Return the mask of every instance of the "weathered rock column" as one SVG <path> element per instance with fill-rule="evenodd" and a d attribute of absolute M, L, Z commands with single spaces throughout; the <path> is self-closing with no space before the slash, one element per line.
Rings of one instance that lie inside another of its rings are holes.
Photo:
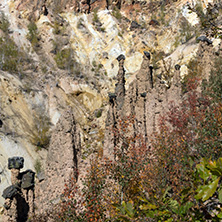
<path fill-rule="evenodd" d="M 3 191 L 3 195 L 1 195 L 5 198 L 5 202 L 4 207 L 5 207 L 4 216 L 4 221 L 23 222 L 27 221 L 29 215 L 30 217 L 34 212 L 34 178 L 35 174 L 33 171 L 29 170 L 20 173 L 20 169 L 23 168 L 24 164 L 24 158 L 22 157 L 13 157 L 8 159 L 8 167 L 11 171 L 11 179 L 12 185 L 8 187 Z"/>
<path fill-rule="evenodd" d="M 201 36 L 197 38 L 197 42 L 199 42 L 199 47 L 197 53 L 197 57 L 198 65 L 197 70 L 201 73 L 202 77 L 203 78 L 208 79 L 210 71 L 211 71 L 211 67 L 213 67 L 213 57 L 214 59 L 213 50 L 213 42 L 205 36 Z"/>
<path fill-rule="evenodd" d="M 139 72 L 136 77 L 136 95 L 135 99 L 133 103 L 133 109 L 135 109 L 134 114 L 136 116 L 135 123 L 135 127 L 136 131 L 140 133 L 143 136 L 146 143 L 148 142 L 147 125 L 147 109 L 146 105 L 147 101 L 147 94 L 150 93 L 153 87 L 153 82 L 152 69 L 150 66 L 150 53 L 146 51 L 144 51 L 143 61 L 141 65 L 141 68 Z"/>
<path fill-rule="evenodd" d="M 37 190 L 40 192 L 36 192 L 36 197 L 35 202 L 40 213 L 44 213 L 53 206 L 53 204 L 59 203 L 63 191 L 65 187 L 65 184 L 70 177 L 74 177 L 76 183 L 78 179 L 79 170 L 80 170 L 78 165 L 81 157 L 80 154 L 81 149 L 80 144 L 80 137 L 79 128 L 76 122 L 74 117 L 73 110 L 70 108 L 65 111 L 61 117 L 52 133 L 47 159 L 45 171 L 45 180 L 38 184 L 39 188 Z"/>
<path fill-rule="evenodd" d="M 172 84 L 177 87 L 181 87 L 180 71 L 180 67 L 181 68 L 179 64 L 176 64 L 175 67 L 175 74 L 174 75 Z"/>
<path fill-rule="evenodd" d="M 5 198 L 5 202 L 4 207 L 5 207 L 4 216 L 5 216 L 4 220 L 9 221 L 18 221 L 18 214 L 17 207 L 18 203 L 17 199 L 21 182 L 20 177 L 20 169 L 23 168 L 24 163 L 24 159 L 21 157 L 14 157 L 8 159 L 8 169 L 11 170 L 11 181 L 12 185 L 8 187 L 3 191 L 3 195 L 1 195 Z"/>
<path fill-rule="evenodd" d="M 118 123 L 118 119 L 122 119 L 120 118 L 126 113 L 123 113 L 123 108 L 125 100 L 125 73 L 124 64 L 125 56 L 122 54 L 116 58 L 119 63 L 119 70 L 117 76 L 117 81 L 115 91 L 115 93 L 109 93 L 109 103 L 110 105 L 106 122 L 106 134 L 105 138 L 108 138 L 105 142 L 104 149 L 104 155 L 109 157 L 111 159 L 115 159 L 114 150 L 115 147 L 116 149 L 119 142 L 118 139 L 118 131 L 117 127 Z"/>
<path fill-rule="evenodd" d="M 115 92 L 116 99 L 115 104 L 116 102 L 116 109 L 118 113 L 121 110 L 124 103 L 125 95 L 125 74 L 124 63 L 125 57 L 122 53 L 121 55 L 117 57 L 117 59 L 119 63 L 119 70 L 117 76 L 117 81 L 118 81 L 116 85 Z"/>

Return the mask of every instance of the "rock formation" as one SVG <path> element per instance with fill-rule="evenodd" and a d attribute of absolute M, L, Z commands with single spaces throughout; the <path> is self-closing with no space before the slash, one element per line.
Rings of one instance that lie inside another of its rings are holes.
<path fill-rule="evenodd" d="M 134 119 L 132 132 L 134 136 L 141 136 L 146 144 L 149 146 L 153 133 L 158 130 L 159 119 L 160 115 L 167 111 L 171 103 L 179 104 L 181 101 L 181 92 L 180 67 L 177 63 L 175 66 L 175 71 L 172 79 L 172 83 L 170 87 L 166 86 L 164 81 L 160 78 L 153 79 L 153 68 L 150 62 L 151 55 L 148 51 L 144 51 L 143 61 L 134 81 L 130 84 L 129 89 L 125 92 L 125 86 L 123 62 L 125 58 L 121 54 L 117 59 L 119 62 L 119 71 L 117 77 L 118 81 L 116 85 L 115 92 L 109 94 L 110 107 L 107 118 L 106 127 L 107 125 L 106 136 L 106 141 L 104 149 L 104 155 L 112 156 L 114 148 L 118 146 L 119 141 L 117 137 L 118 135 L 114 133 L 117 126 L 117 122 L 125 116 L 130 116 Z"/>
<path fill-rule="evenodd" d="M 134 131 L 134 135 L 141 133 L 144 137 L 147 143 L 147 123 L 146 110 L 147 100 L 149 100 L 149 95 L 150 95 L 153 88 L 153 79 L 152 68 L 150 65 L 150 53 L 145 51 L 144 52 L 143 61 L 141 65 L 141 67 L 137 75 L 136 74 L 136 79 L 130 86 L 127 95 L 127 101 L 124 108 L 126 110 L 128 110 L 128 114 L 134 115 L 135 119 L 134 126 L 133 125 Z M 130 106 L 130 110 L 126 108 Z"/>
<path fill-rule="evenodd" d="M 20 172 L 21 167 L 23 169 L 24 161 L 23 157 L 13 157 L 8 159 L 8 167 L 11 171 L 11 181 L 12 185 L 8 187 L 3 191 L 3 195 L 1 195 L 5 198 L 5 202 L 4 207 L 5 207 L 4 216 L 4 221 L 11 222 L 23 222 L 27 220 L 28 218 L 34 214 L 34 180 L 35 174 L 33 171 L 29 170 L 23 171 L 25 172 Z"/>
<path fill-rule="evenodd" d="M 13 153 L 25 158 L 26 168 L 34 169 L 35 161 L 40 159 L 42 163 L 42 168 L 35 186 L 36 206 L 39 211 L 50 208 L 50 203 L 58 203 L 66 181 L 72 175 L 77 182 L 79 175 L 85 171 L 88 160 L 100 149 L 111 158 L 113 154 L 113 148 L 119 146 L 119 140 L 115 134 L 119 120 L 130 114 L 134 120 L 131 132 L 134 136 L 141 136 L 149 147 L 154 132 L 158 131 L 159 117 L 167 112 L 172 100 L 176 104 L 180 103 L 182 97 L 181 90 L 181 80 L 189 71 L 188 65 L 190 61 L 197 58 L 199 67 L 203 69 L 203 78 L 207 78 L 212 65 L 213 52 L 219 43 L 220 38 L 210 36 L 203 30 L 196 14 L 185 5 L 187 1 L 113 0 L 9 0 L 0 2 L 0 9 L 8 19 L 9 24 L 0 21 L 0 49 L 0 70 L 0 177 L 2 190 L 10 184 L 19 184 L 21 172 L 17 169 L 11 168 L 12 180 L 6 166 L 8 157 Z M 13 185 L 6 192 L 6 206 L 12 206 L 5 212 L 14 219 L 20 217 L 17 211 L 10 213 L 15 207 L 18 193 L 23 197 L 31 210 L 31 204 L 26 201 L 26 195 L 34 195 L 30 192 L 23 194 L 24 187 L 17 188 Z M 171 67 L 165 68 L 162 61 L 168 61 L 172 59 Z M 202 33 L 196 42 L 196 29 Z M 28 34 L 34 34 L 33 41 L 27 39 Z M 196 4 L 198 0 L 187 0 Z M 46 139 L 46 146 L 40 142 Z M 204 9 L 208 0 L 203 1 Z M 222 43 L 217 52 L 221 53 Z M 83 153 L 85 160 L 80 161 Z M 37 48 L 32 45 L 37 41 Z M 6 49 L 13 49 L 11 54 Z M 15 66 L 15 70 L 7 69 Z M 160 6 L 161 2 L 167 3 Z M 4 200 L 0 199 L 2 205 Z M 68 111 L 67 106 L 71 107 Z"/>
<path fill-rule="evenodd" d="M 106 133 L 106 138 L 112 138 L 113 138 L 112 142 L 108 139 L 107 142 L 106 149 L 104 149 L 104 154 L 109 156 L 112 157 L 113 155 L 113 147 L 116 147 L 118 138 L 116 137 L 117 123 L 117 122 L 119 118 L 120 120 L 123 115 L 123 107 L 125 99 L 125 73 L 124 64 L 125 56 L 122 54 L 116 58 L 119 64 L 119 68 L 117 76 L 117 81 L 115 89 L 115 93 L 109 93 L 109 103 L 110 105 L 107 117 L 106 124 L 107 128 Z"/>
<path fill-rule="evenodd" d="M 119 62 L 119 70 L 117 76 L 117 81 L 115 89 L 115 94 L 116 98 L 115 103 L 117 112 L 121 110 L 124 103 L 125 91 L 125 75 L 124 64 L 125 56 L 121 54 L 121 55 L 117 57 L 117 61 Z"/>
<path fill-rule="evenodd" d="M 47 158 L 46 162 L 45 175 L 45 180 L 39 181 L 37 185 L 36 192 L 36 202 L 38 209 L 42 210 L 46 210 L 50 208 L 51 204 L 59 203 L 60 197 L 64 189 L 65 184 L 70 177 L 74 177 L 77 182 L 78 180 L 78 169 L 80 150 L 80 140 L 78 128 L 75 119 L 72 109 L 68 109 L 70 110 L 65 111 L 56 126 L 54 131 L 52 135 Z"/>

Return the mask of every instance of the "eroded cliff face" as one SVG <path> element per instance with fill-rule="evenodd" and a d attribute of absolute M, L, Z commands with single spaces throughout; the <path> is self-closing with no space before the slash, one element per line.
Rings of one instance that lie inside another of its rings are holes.
<path fill-rule="evenodd" d="M 39 182 L 36 189 L 36 206 L 43 212 L 53 206 L 51 205 L 60 202 L 61 191 L 64 189 L 64 185 L 70 177 L 74 177 L 77 182 L 78 180 L 79 172 L 81 164 L 81 150 L 80 131 L 75 119 L 75 114 L 71 108 L 68 108 L 62 115 L 55 129 L 52 134 L 47 157 L 45 171 L 45 180 Z"/>
<path fill-rule="evenodd" d="M 125 90 L 125 83 L 124 60 L 119 61 L 118 83 L 116 84 L 115 93 L 109 94 L 110 104 L 106 124 L 106 131 L 104 151 L 104 156 L 113 157 L 114 153 L 114 148 L 118 147 L 119 138 L 118 137 L 118 133 L 113 133 L 122 129 L 118 126 L 119 121 L 125 121 L 129 116 L 133 121 L 130 134 L 135 137 L 140 136 L 145 144 L 151 147 L 151 142 L 154 137 L 154 133 L 159 131 L 160 118 L 169 111 L 172 105 L 178 106 L 182 103 L 183 99 L 186 95 L 183 91 L 182 85 L 181 66 L 178 64 L 170 64 L 167 69 L 167 63 L 163 60 L 165 66 L 162 70 L 161 74 L 157 75 L 153 75 L 153 66 L 150 62 L 152 55 L 146 51 L 144 51 L 143 61 L 140 69 L 126 91 Z M 197 74 L 198 78 L 204 80 L 202 81 L 208 80 L 211 69 L 213 69 L 213 62 L 218 57 L 220 48 L 218 52 L 214 50 L 212 44 L 210 44 L 206 41 L 200 41 L 198 47 L 195 59 L 191 62 L 192 66 L 190 72 L 192 72 L 192 68 L 199 71 L 200 75 Z M 168 69 L 171 65 L 173 69 Z"/>
<path fill-rule="evenodd" d="M 50 207 L 49 201 L 58 202 L 66 180 L 72 173 L 77 179 L 76 170 L 80 178 L 85 172 L 89 157 L 96 153 L 112 156 L 115 141 L 112 137 L 112 128 L 121 117 L 132 114 L 135 118 L 132 133 L 143 135 L 148 145 L 153 133 L 158 130 L 158 117 L 169 109 L 170 100 L 179 105 L 182 97 L 181 88 L 181 79 L 189 73 L 189 62 L 195 58 L 200 68 L 204 70 L 203 78 L 207 78 L 212 65 L 212 59 L 220 50 L 220 40 L 208 34 L 211 44 L 204 41 L 197 42 L 196 37 L 207 34 L 199 28 L 199 19 L 196 13 L 189 9 L 197 1 L 191 1 L 189 6 L 186 1 L 167 1 L 160 10 L 161 0 L 154 3 L 150 1 L 80 1 L 70 0 L 58 1 L 54 0 L 18 1 L 6 0 L 0 3 L 0 9 L 9 21 L 8 25 L 1 20 L 0 27 L 1 46 L 0 55 L 0 66 L 3 71 L 0 72 L 0 167 L 1 179 L 0 188 L 3 189 L 10 184 L 10 173 L 6 168 L 8 156 L 23 156 L 25 160 L 25 169 L 31 168 L 39 173 L 45 172 L 45 176 L 37 179 L 36 192 L 36 204 L 39 209 Z M 12 39 L 11 44 L 15 53 L 9 56 L 11 64 L 17 63 L 14 70 L 8 68 L 5 58 L 8 52 L 3 46 L 7 39 Z M 203 8 L 205 11 L 208 1 L 203 1 Z M 4 199 L 0 199 L 1 205 Z"/>

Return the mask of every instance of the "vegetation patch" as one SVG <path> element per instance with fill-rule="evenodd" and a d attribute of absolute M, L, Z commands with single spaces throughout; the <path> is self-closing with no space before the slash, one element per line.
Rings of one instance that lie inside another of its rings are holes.
<path fill-rule="evenodd" d="M 39 45 L 39 41 L 40 39 L 37 26 L 35 23 L 36 22 L 31 21 L 28 26 L 28 31 L 27 38 L 31 43 L 34 48 L 37 48 Z"/>
<path fill-rule="evenodd" d="M 32 144 L 36 146 L 37 148 L 37 150 L 39 150 L 43 148 L 47 149 L 49 145 L 50 141 L 50 129 L 51 123 L 49 117 L 45 115 L 41 115 L 37 117 L 36 116 L 34 123 L 35 121 L 35 125 L 31 139 Z"/>
<path fill-rule="evenodd" d="M 58 67 L 62 69 L 66 69 L 66 67 L 70 64 L 71 60 L 71 49 L 64 49 L 62 50 L 57 52 L 56 57 L 55 55 L 55 60 L 57 64 Z"/>
<path fill-rule="evenodd" d="M 0 38 L 0 69 L 4 71 L 9 71 L 7 72 L 18 74 L 20 78 L 21 76 L 22 78 L 22 73 L 24 69 L 24 65 L 26 65 L 28 61 L 27 60 L 26 54 L 20 49 L 18 49 L 18 48 L 14 41 L 8 36 Z"/>
<path fill-rule="evenodd" d="M 92 18 L 93 22 L 93 25 L 96 27 L 97 31 L 105 32 L 105 28 L 101 26 L 103 25 L 99 19 L 99 17 L 96 9 L 95 11 L 94 9 L 93 14 L 93 20 Z"/>
<path fill-rule="evenodd" d="M 10 24 L 7 18 L 3 12 L 0 14 L 0 28 L 4 33 L 8 33 Z"/>
<path fill-rule="evenodd" d="M 116 7 L 114 7 L 113 11 L 112 9 L 112 14 L 117 20 L 121 21 L 122 17 L 120 10 Z"/>
<path fill-rule="evenodd" d="M 42 170 L 42 164 L 40 160 L 38 159 L 37 158 L 34 165 L 35 171 L 37 174 L 41 172 Z"/>

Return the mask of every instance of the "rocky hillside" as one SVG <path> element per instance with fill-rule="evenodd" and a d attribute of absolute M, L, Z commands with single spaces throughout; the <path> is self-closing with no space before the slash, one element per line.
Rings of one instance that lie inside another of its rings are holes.
<path fill-rule="evenodd" d="M 40 208 L 47 205 L 49 201 L 58 202 L 65 181 L 70 173 L 78 171 L 76 179 L 85 173 L 86 167 L 91 157 L 96 154 L 109 156 L 115 144 L 110 127 L 115 127 L 116 119 L 127 114 L 135 115 L 136 119 L 132 132 L 136 134 L 141 133 L 149 144 L 153 132 L 158 130 L 158 116 L 168 109 L 171 100 L 180 101 L 182 97 L 181 84 L 185 82 L 190 70 L 195 66 L 203 71 L 202 78 L 207 78 L 212 67 L 212 59 L 220 54 L 221 18 L 221 4 L 216 1 L 196 1 L 170 0 L 166 1 L 96 0 L 87 1 L 67 0 L 60 1 L 54 0 L 3 0 L 0 4 L 0 124 L 0 187 L 1 191 L 10 184 L 10 172 L 7 168 L 7 161 L 10 156 L 23 156 L 25 160 L 24 168 L 34 170 L 40 178 L 36 186 L 36 204 Z M 4 199 L 0 196 L 0 204 L 3 205 Z"/>

